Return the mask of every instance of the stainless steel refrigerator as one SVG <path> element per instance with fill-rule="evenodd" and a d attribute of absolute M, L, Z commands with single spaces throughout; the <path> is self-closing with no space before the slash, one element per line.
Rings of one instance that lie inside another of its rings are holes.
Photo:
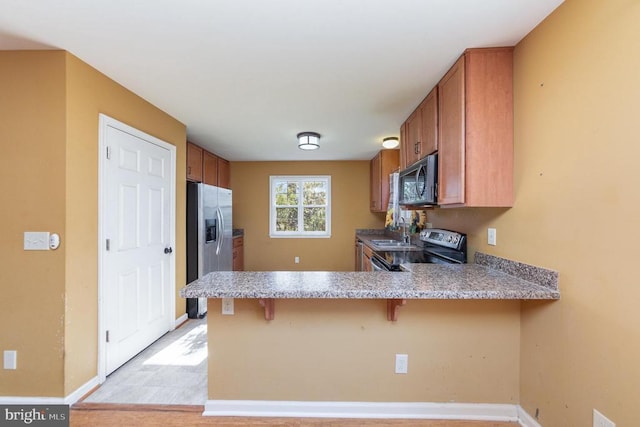
<path fill-rule="evenodd" d="M 232 194 L 231 190 L 200 183 L 187 182 L 187 189 L 187 281 L 187 285 L 210 272 L 217 271 L 231 271 L 233 259 L 232 252 Z M 202 318 L 207 312 L 207 298 L 188 298 L 187 303 L 187 313 L 189 318 Z"/>

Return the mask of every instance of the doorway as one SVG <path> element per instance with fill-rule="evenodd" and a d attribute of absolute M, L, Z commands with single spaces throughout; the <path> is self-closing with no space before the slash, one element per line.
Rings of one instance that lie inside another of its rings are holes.
<path fill-rule="evenodd" d="M 100 150 L 99 171 L 99 225 L 98 378 L 102 384 L 108 375 L 174 327 L 175 303 L 175 257 L 173 251 L 175 239 L 175 178 L 176 150 L 174 146 L 100 113 L 99 120 L 99 146 Z"/>

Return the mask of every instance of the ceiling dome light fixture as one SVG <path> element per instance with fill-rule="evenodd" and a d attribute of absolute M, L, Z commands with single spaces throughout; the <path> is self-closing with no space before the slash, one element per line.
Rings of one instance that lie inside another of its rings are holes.
<path fill-rule="evenodd" d="M 305 150 L 314 150 L 319 148 L 319 144 L 320 134 L 313 132 L 302 132 L 297 134 L 298 144 L 298 148 Z"/>
<path fill-rule="evenodd" d="M 383 139 L 382 146 L 387 149 L 391 149 L 395 148 L 399 146 L 399 139 L 396 137 L 387 137 Z"/>

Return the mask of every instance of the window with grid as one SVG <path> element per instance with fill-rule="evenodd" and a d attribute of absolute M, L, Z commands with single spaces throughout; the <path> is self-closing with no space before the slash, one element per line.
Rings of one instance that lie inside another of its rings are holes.
<path fill-rule="evenodd" d="M 330 217 L 331 183 L 330 176 L 270 176 L 270 199 L 271 203 L 270 216 L 270 237 L 331 237 Z"/>

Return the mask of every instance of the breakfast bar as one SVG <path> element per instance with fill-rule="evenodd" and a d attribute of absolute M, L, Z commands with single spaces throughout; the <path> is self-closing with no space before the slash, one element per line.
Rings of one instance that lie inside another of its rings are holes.
<path fill-rule="evenodd" d="M 401 272 L 340 272 L 318 271 L 212 272 L 182 289 L 179 294 L 184 298 L 208 297 L 208 400 L 205 405 L 204 415 L 226 416 L 231 415 L 292 416 L 304 412 L 305 416 L 326 416 L 326 410 L 334 416 L 350 417 L 354 411 L 366 410 L 369 416 L 387 416 L 397 410 L 400 417 L 425 416 L 411 402 L 455 402 L 480 403 L 499 412 L 518 402 L 521 300 L 534 301 L 534 310 L 542 310 L 559 297 L 556 272 L 476 253 L 473 263 L 460 265 L 420 264 L 403 264 Z M 408 372 L 394 372 L 394 366 L 399 354 L 407 357 Z M 233 298 L 232 309 L 223 311 L 223 298 Z"/>
<path fill-rule="evenodd" d="M 388 303 L 388 320 L 397 320 L 397 306 L 410 299 L 513 300 L 548 300 L 558 299 L 560 295 L 556 285 L 533 281 L 532 277 L 538 279 L 555 273 L 538 267 L 526 266 L 541 274 L 528 276 L 528 280 L 486 265 L 476 264 L 404 264 L 401 272 L 305 272 L 285 271 L 263 272 L 212 272 L 181 290 L 181 297 L 232 298 L 258 299 L 265 310 L 265 319 L 272 320 L 275 313 L 274 299 L 386 299 Z M 476 259 L 481 261 L 489 256 L 477 253 Z"/>

